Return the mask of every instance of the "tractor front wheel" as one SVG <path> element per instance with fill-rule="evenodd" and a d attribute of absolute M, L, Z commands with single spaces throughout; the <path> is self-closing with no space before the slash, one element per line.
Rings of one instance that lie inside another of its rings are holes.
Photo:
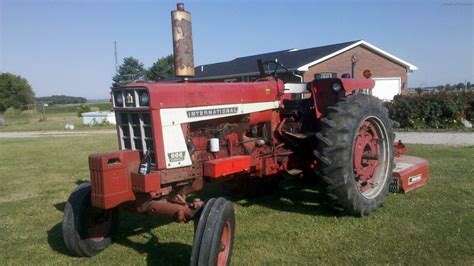
<path fill-rule="evenodd" d="M 220 266 L 225 265 L 230 265 L 235 229 L 235 216 L 233 207 L 231 202 L 226 200 L 223 198 L 218 198 L 209 200 L 202 211 L 196 226 L 191 257 L 191 265 L 216 265 Z"/>
<path fill-rule="evenodd" d="M 388 116 L 387 109 L 383 107 L 382 102 L 375 97 L 364 94 L 354 94 L 340 101 L 334 106 L 329 108 L 328 115 L 321 120 L 321 131 L 316 134 L 316 146 L 314 154 L 318 160 L 318 164 L 316 168 L 316 174 L 320 177 L 325 192 L 330 201 L 337 207 L 346 213 L 360 216 L 369 214 L 382 205 L 389 191 L 394 163 L 394 150 L 393 145 L 394 135 L 392 131 L 392 123 Z"/>
<path fill-rule="evenodd" d="M 62 227 L 64 241 L 67 247 L 73 255 L 81 257 L 91 257 L 106 248 L 111 244 L 111 237 L 118 227 L 118 209 L 105 210 L 96 208 L 91 205 L 91 185 L 87 182 L 79 185 L 70 196 L 64 210 L 64 215 Z"/>

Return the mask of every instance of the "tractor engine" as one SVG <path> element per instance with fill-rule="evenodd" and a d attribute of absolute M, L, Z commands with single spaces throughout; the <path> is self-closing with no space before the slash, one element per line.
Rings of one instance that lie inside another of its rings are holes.
<path fill-rule="evenodd" d="M 245 172 L 252 175 L 262 176 L 276 173 L 285 165 L 274 156 L 283 147 L 273 133 L 280 122 L 279 112 L 281 99 L 284 95 L 284 84 L 280 81 L 272 80 L 247 85 L 226 83 L 136 83 L 123 87 L 114 88 L 112 92 L 114 107 L 116 111 L 119 142 L 121 150 L 133 150 L 140 154 L 140 173 L 145 175 L 151 172 L 160 178 L 160 187 L 147 188 L 161 191 L 168 186 L 190 182 L 213 181 L 231 179 L 234 174 Z"/>

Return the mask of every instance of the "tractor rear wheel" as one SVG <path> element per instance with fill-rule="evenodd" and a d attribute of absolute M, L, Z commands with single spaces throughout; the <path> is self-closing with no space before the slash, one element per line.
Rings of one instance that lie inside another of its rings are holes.
<path fill-rule="evenodd" d="M 216 199 L 210 199 L 203 209 L 196 226 L 191 257 L 191 265 L 216 265 L 220 266 L 225 265 L 230 265 L 231 256 L 235 231 L 235 216 L 233 207 L 231 202 L 226 200 L 223 198 L 218 198 Z"/>
<path fill-rule="evenodd" d="M 91 205 L 91 185 L 87 182 L 79 185 L 70 196 L 64 210 L 64 215 L 62 227 L 64 241 L 67 247 L 75 256 L 84 257 L 92 257 L 107 247 L 111 244 L 111 236 L 117 231 L 118 223 L 118 209 L 105 210 L 96 208 Z"/>
<path fill-rule="evenodd" d="M 328 198 L 338 209 L 342 209 L 344 213 L 360 216 L 370 214 L 382 205 L 389 191 L 394 163 L 394 150 L 393 146 L 394 136 L 392 129 L 392 123 L 388 116 L 388 111 L 377 98 L 364 94 L 353 94 L 339 101 L 334 107 L 330 107 L 327 116 L 321 120 L 321 131 L 316 134 L 316 146 L 314 154 L 318 160 L 318 164 L 316 168 L 316 174 L 320 177 L 324 192 Z"/>

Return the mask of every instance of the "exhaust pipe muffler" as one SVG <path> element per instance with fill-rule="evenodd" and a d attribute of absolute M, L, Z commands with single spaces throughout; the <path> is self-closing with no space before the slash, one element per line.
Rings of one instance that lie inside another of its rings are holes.
<path fill-rule="evenodd" d="M 191 20 L 191 16 L 190 12 L 184 11 L 184 3 L 177 3 L 177 10 L 171 12 L 172 26 L 173 42 L 174 62 L 175 72 L 175 76 L 182 77 L 185 82 L 190 77 L 194 77 L 195 75 L 193 52 L 192 33 Z"/>

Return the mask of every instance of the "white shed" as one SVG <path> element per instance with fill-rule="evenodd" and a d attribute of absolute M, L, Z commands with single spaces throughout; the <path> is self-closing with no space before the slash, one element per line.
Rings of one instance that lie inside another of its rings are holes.
<path fill-rule="evenodd" d="M 116 124 L 115 113 L 113 112 L 102 112 L 96 111 L 98 112 L 92 112 L 82 113 L 83 120 L 83 124 L 89 126 L 91 126 L 104 123 Z"/>

